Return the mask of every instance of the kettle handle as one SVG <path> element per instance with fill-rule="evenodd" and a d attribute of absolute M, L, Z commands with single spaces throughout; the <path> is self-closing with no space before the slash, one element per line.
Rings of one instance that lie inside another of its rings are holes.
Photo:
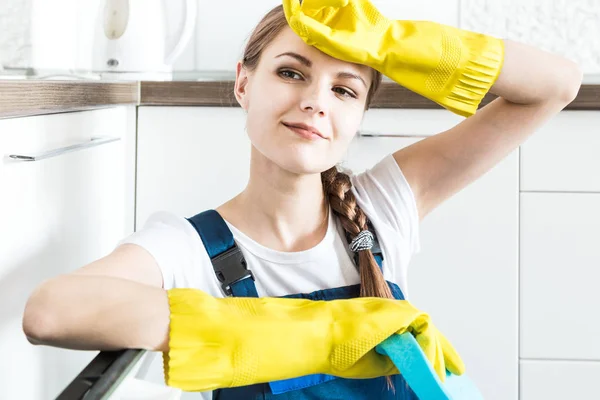
<path fill-rule="evenodd" d="M 191 38 L 194 31 L 197 14 L 197 0 L 185 0 L 185 20 L 184 25 L 176 44 L 165 59 L 165 65 L 171 65 L 174 61 L 183 51 Z"/>

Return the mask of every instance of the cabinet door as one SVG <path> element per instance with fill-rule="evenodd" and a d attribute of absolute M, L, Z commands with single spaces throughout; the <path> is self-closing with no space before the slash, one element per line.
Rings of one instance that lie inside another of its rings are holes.
<path fill-rule="evenodd" d="M 600 388 L 597 382 L 600 375 L 600 362 L 562 361 L 532 361 L 526 360 L 521 362 L 521 368 L 520 373 L 521 377 L 520 400 L 556 400 L 573 399 L 590 400 L 600 398 Z"/>
<path fill-rule="evenodd" d="M 135 155 L 135 107 L 119 107 L 100 110 L 0 120 L 0 147 L 3 159 L 0 165 L 0 244 L 0 352 L 3 356 L 0 362 L 0 399 L 46 399 L 55 397 L 98 352 L 74 351 L 43 346 L 32 346 L 26 339 L 22 330 L 22 314 L 26 300 L 36 286 L 47 278 L 71 271 L 109 253 L 120 239 L 133 231 Z M 106 136 L 121 139 L 100 145 L 66 153 L 37 161 L 16 161 L 5 156 L 12 154 L 26 154 L 37 153 L 87 142 L 94 136 Z"/>
<path fill-rule="evenodd" d="M 533 136 L 523 144 L 521 155 L 521 191 L 541 191 L 600 192 L 600 132 L 600 111 L 566 110 L 556 115 Z"/>
<path fill-rule="evenodd" d="M 245 131 L 245 114 L 241 108 L 202 107 L 140 107 L 138 113 L 138 158 L 136 227 L 142 226 L 150 214 L 158 210 L 172 211 L 180 215 L 191 216 L 208 208 L 214 208 L 243 190 L 249 177 L 249 168 L 239 168 L 250 163 L 250 143 Z"/>
<path fill-rule="evenodd" d="M 517 150 L 481 178 L 448 200 L 423 219 L 420 227 L 421 251 L 414 256 L 410 266 L 408 283 L 411 302 L 430 314 L 434 322 L 458 350 L 466 365 L 468 375 L 479 388 L 486 399 L 518 399 L 518 152 Z M 345 164 L 355 172 L 362 171 L 389 153 L 423 139 L 419 137 L 400 137 L 407 133 L 422 132 L 422 124 L 413 125 L 415 120 L 425 118 L 431 129 L 428 134 L 439 132 L 448 127 L 447 112 L 432 110 L 427 117 L 422 109 L 415 119 L 405 115 L 401 118 L 393 118 L 394 110 L 390 110 L 379 118 L 369 121 L 363 128 L 368 131 L 384 133 L 388 136 L 359 137 L 352 144 Z"/>
<path fill-rule="evenodd" d="M 600 361 L 600 321 L 597 314 L 600 304 L 600 293 L 597 286 L 600 281 L 600 253 L 598 249 L 600 241 L 600 193 L 522 193 L 521 198 L 521 330 L 521 358 Z"/>

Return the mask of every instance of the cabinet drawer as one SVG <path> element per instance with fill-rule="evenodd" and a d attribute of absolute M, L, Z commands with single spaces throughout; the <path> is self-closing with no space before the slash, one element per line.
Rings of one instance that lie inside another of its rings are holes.
<path fill-rule="evenodd" d="M 523 193 L 521 197 L 521 218 L 520 285 L 521 293 L 520 316 L 521 358 L 542 358 L 600 360 L 600 319 L 597 312 L 600 307 L 600 292 L 597 287 L 600 280 L 600 194 L 560 193 Z M 562 340 L 565 333 L 573 333 L 573 340 L 568 341 Z"/>
<path fill-rule="evenodd" d="M 370 109 L 365 113 L 360 130 L 370 135 L 379 136 L 389 136 L 418 137 L 431 136 L 449 129 L 461 122 L 464 118 L 455 114 L 451 113 L 446 110 L 434 109 Z"/>
<path fill-rule="evenodd" d="M 600 398 L 600 387 L 597 382 L 600 372 L 600 362 L 552 361 L 525 361 L 521 362 L 520 378 L 521 376 L 520 400 L 563 400 L 567 399 L 590 400 Z"/>
<path fill-rule="evenodd" d="M 61 349 L 44 346 L 33 346 L 27 342 L 22 330 L 22 315 L 25 303 L 35 287 L 47 278 L 71 271 L 107 254 L 123 236 L 133 231 L 135 144 L 135 107 L 119 107 L 109 109 L 0 120 L 0 147 L 2 154 L 0 170 L 0 284 L 0 353 L 4 355 L 0 364 L 2 379 L 0 398 L 39 399 L 54 398 L 96 353 Z M 59 154 L 37 161 L 16 161 L 5 156 L 41 153 L 87 142 L 94 136 L 107 136 L 121 140 Z"/>
<path fill-rule="evenodd" d="M 547 191 L 600 192 L 600 111 L 562 111 L 524 143 L 521 147 L 521 191 Z"/>

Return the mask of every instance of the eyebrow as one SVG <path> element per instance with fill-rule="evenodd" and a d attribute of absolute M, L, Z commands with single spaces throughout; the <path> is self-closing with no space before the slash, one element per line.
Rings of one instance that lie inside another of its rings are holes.
<path fill-rule="evenodd" d="M 309 59 L 297 53 L 293 52 L 283 52 L 274 58 L 278 58 L 283 56 L 287 56 L 291 57 L 295 59 L 307 67 L 311 68 L 312 63 Z M 359 80 L 366 88 L 367 85 L 363 78 L 359 75 L 351 72 L 341 71 L 343 72 L 338 72 L 337 77 L 339 78 L 354 79 Z"/>

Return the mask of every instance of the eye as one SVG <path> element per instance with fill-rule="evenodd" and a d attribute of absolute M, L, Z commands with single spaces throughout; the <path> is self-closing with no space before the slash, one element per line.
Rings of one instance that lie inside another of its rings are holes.
<path fill-rule="evenodd" d="M 302 75 L 292 70 L 287 69 L 283 69 L 278 71 L 278 74 L 283 77 L 287 79 L 298 80 L 298 79 L 302 79 Z"/>
<path fill-rule="evenodd" d="M 334 87 L 333 89 L 335 92 L 340 94 L 345 97 L 357 98 L 357 95 L 352 91 L 342 87 Z"/>

